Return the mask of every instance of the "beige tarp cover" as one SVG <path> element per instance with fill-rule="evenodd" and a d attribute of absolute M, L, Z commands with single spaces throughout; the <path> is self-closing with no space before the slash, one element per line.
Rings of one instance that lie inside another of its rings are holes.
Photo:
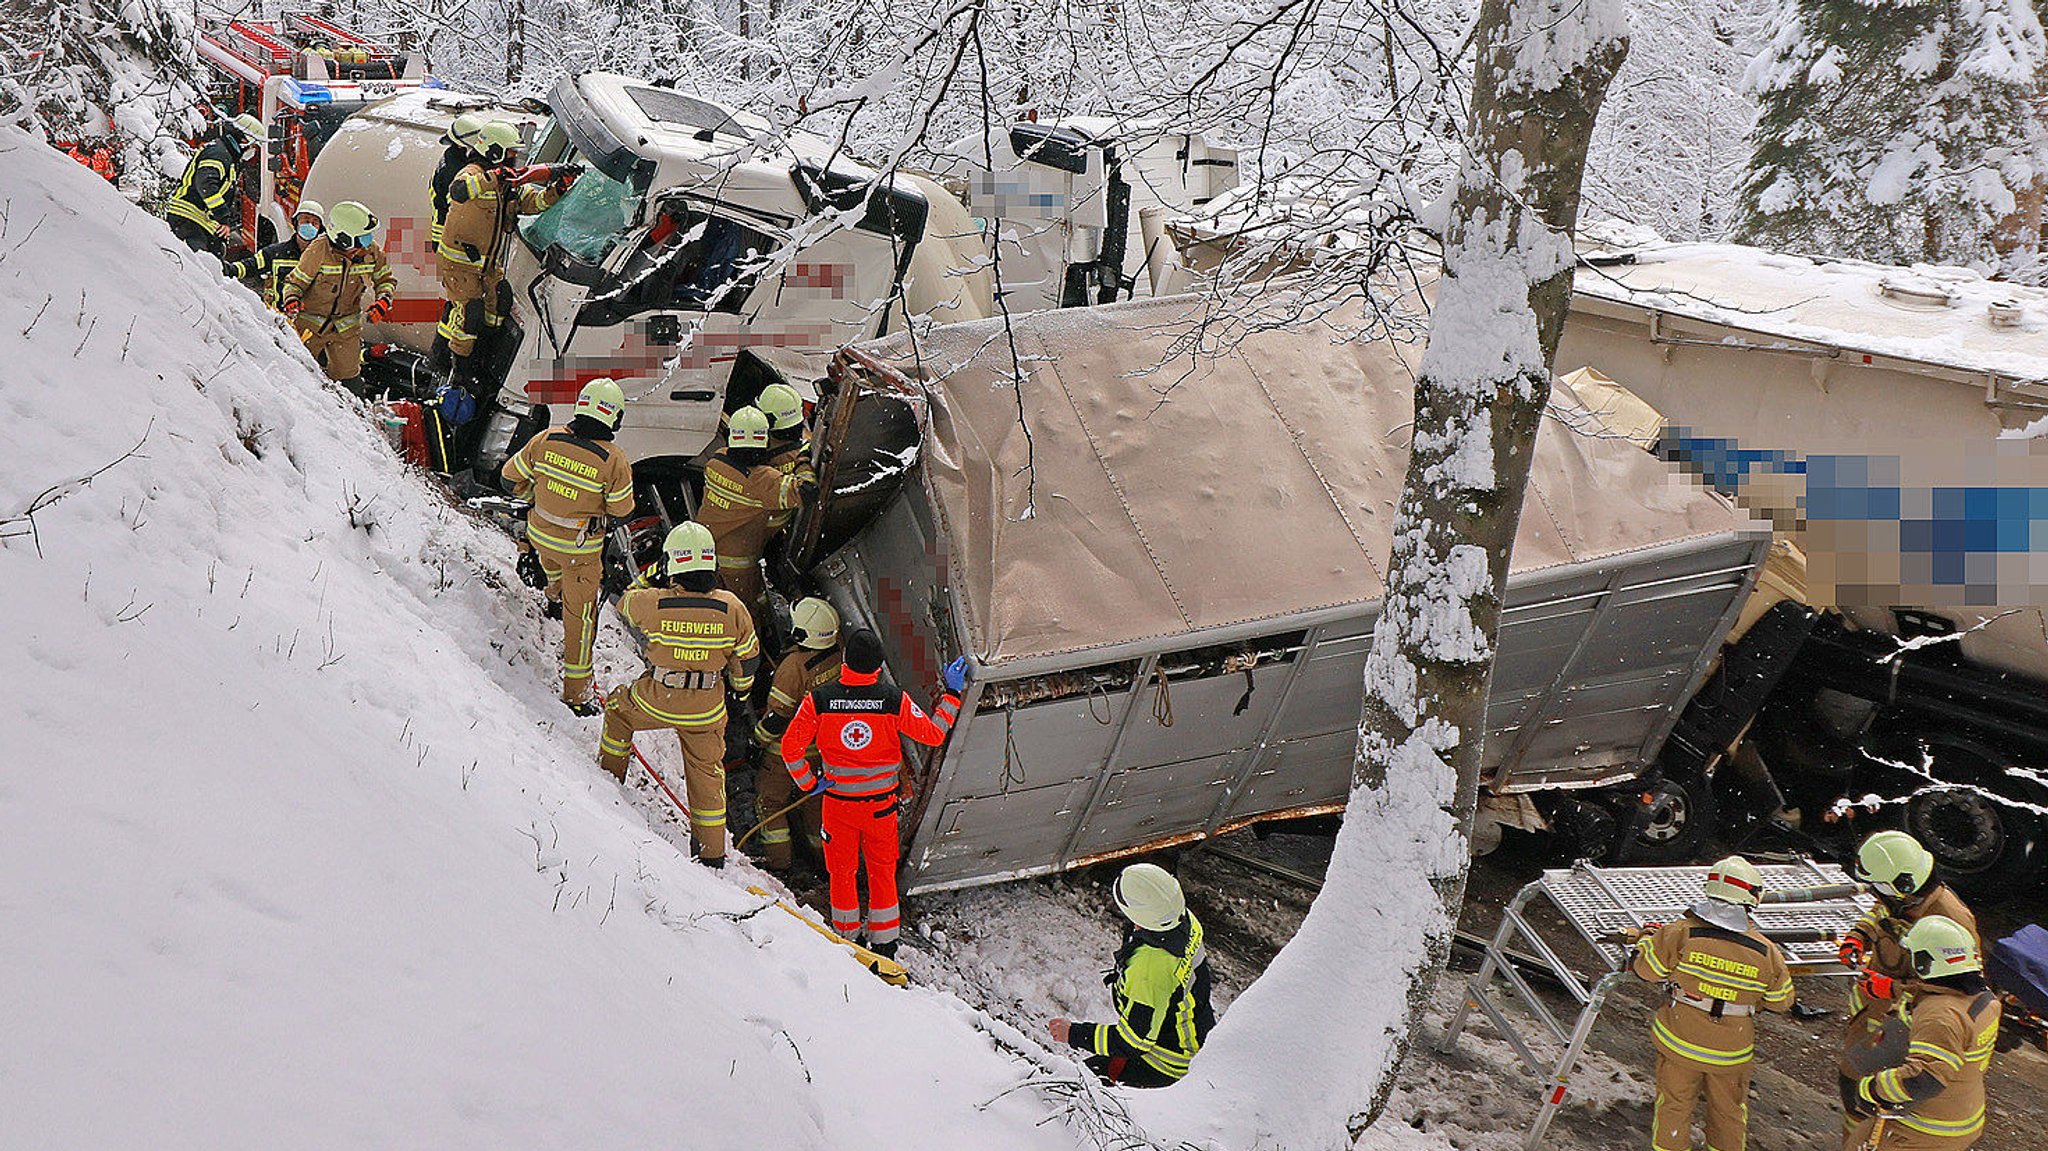
<path fill-rule="evenodd" d="M 1012 322 L 1017 362 L 999 319 L 929 330 L 912 345 L 904 333 L 864 347 L 911 379 L 926 380 L 930 418 L 921 462 L 946 549 L 943 572 L 961 599 L 973 650 L 986 662 L 1071 652 L 1380 599 L 1410 434 L 1415 345 L 1357 341 L 1322 321 L 1298 321 L 1283 331 L 1228 333 L 1198 298 L 1178 297 L 1017 317 Z M 1512 569 L 1524 572 L 1740 529 L 1748 517 L 1626 441 L 1567 430 L 1593 423 L 1581 414 L 1545 421 Z M 1222 337 L 1229 346 L 1220 356 L 1188 354 L 1189 345 Z M 1021 425 L 1013 363 L 1024 364 Z"/>

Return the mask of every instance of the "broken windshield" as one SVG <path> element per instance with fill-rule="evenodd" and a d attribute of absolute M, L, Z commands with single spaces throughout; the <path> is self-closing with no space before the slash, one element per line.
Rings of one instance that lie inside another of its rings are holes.
<path fill-rule="evenodd" d="M 525 242 L 540 254 L 557 247 L 576 261 L 591 265 L 600 265 L 624 231 L 632 212 L 632 192 L 626 183 L 614 179 L 598 168 L 588 166 L 559 200 L 547 210 L 522 220 L 518 226 Z"/>

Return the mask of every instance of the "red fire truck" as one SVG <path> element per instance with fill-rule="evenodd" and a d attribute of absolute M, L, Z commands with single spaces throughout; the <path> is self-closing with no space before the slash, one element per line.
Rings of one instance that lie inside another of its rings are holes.
<path fill-rule="evenodd" d="M 244 233 L 260 246 L 283 235 L 314 157 L 350 113 L 405 88 L 441 86 L 425 75 L 422 56 L 372 41 L 324 19 L 305 13 L 288 13 L 280 21 L 208 20 L 200 31 L 196 53 L 209 72 L 205 99 L 211 112 L 221 121 L 248 112 L 268 128 L 260 164 L 244 175 L 242 206 Z"/>

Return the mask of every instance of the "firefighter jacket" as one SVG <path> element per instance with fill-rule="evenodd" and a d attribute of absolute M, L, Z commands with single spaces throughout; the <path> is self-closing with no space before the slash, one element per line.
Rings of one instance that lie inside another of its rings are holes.
<path fill-rule="evenodd" d="M 1783 953 L 1753 923 L 1742 933 L 1717 927 L 1690 913 L 1637 940 L 1631 969 L 1645 981 L 1666 984 L 1672 999 L 1654 1015 L 1651 1036 L 1661 1051 L 1711 1067 L 1731 1067 L 1747 1063 L 1753 1055 L 1754 1013 L 1760 1008 L 1782 1012 L 1790 1011 L 1794 994 L 1792 978 Z"/>
<path fill-rule="evenodd" d="M 772 440 L 767 464 L 786 475 L 798 476 L 800 484 L 804 478 L 813 476 L 810 465 L 811 445 L 808 435 L 804 434 L 793 441 Z M 794 519 L 796 508 L 792 507 L 770 512 L 767 528 L 769 537 L 782 530 Z"/>
<path fill-rule="evenodd" d="M 436 251 L 442 268 L 453 266 L 478 273 L 502 267 L 504 239 L 513 231 L 519 217 L 543 211 L 559 198 L 559 194 L 543 184 L 512 185 L 513 169 L 489 168 L 473 161 L 461 169 L 448 187 L 448 205 Z"/>
<path fill-rule="evenodd" d="M 781 738 L 781 752 L 786 768 L 801 790 L 810 791 L 818 779 L 805 755 L 814 742 L 821 756 L 828 795 L 843 799 L 880 801 L 896 795 L 903 766 L 903 737 L 928 746 L 940 745 L 956 719 L 962 701 L 951 692 L 944 694 L 934 715 L 929 717 L 899 687 L 879 682 L 879 672 L 856 672 L 847 667 L 835 683 L 812 689 L 803 697 Z"/>
<path fill-rule="evenodd" d="M 760 660 L 760 650 L 751 615 L 732 593 L 719 589 L 700 593 L 672 588 L 631 589 L 620 598 L 620 612 L 629 625 L 647 638 L 649 670 L 629 687 L 635 703 L 650 716 L 681 729 L 721 726 L 727 719 L 726 688 L 741 694 L 752 689 Z"/>
<path fill-rule="evenodd" d="M 347 332 L 363 325 L 363 311 L 373 299 L 389 304 L 392 293 L 398 290 L 398 277 L 391 274 L 391 263 L 384 258 L 384 250 L 375 244 L 362 248 L 338 248 L 323 235 L 300 251 L 298 264 L 284 279 L 284 286 L 278 290 L 278 304 L 287 307 L 296 302 L 299 308 L 296 320 L 302 330 L 318 332 Z"/>
<path fill-rule="evenodd" d="M 1985 1074 L 1995 1046 L 2001 1011 L 1999 999 L 1977 980 L 1972 990 L 1964 990 L 1938 983 L 1913 983 L 1900 1013 L 1910 1027 L 1906 1062 L 1858 1080 L 1857 1097 L 1874 1110 L 1902 1114 L 1891 1121 L 1930 1136 L 1972 1140 L 1983 1130 L 1985 1112 Z"/>
<path fill-rule="evenodd" d="M 607 516 L 625 516 L 634 509 L 633 472 L 623 452 L 607 440 L 589 434 L 574 418 L 568 425 L 552 428 L 532 438 L 501 466 L 501 476 L 516 496 L 533 501 L 528 513 L 528 536 L 531 541 L 562 555 L 594 555 L 603 551 Z"/>
<path fill-rule="evenodd" d="M 227 276 L 240 281 L 258 277 L 264 302 L 274 310 L 281 308 L 283 280 L 293 272 L 300 261 L 303 247 L 297 237 L 289 237 L 258 250 L 249 256 L 227 264 L 224 269 Z"/>
<path fill-rule="evenodd" d="M 1171 1080 L 1181 1079 L 1215 1021 L 1210 999 L 1210 974 L 1199 920 L 1189 911 L 1177 926 L 1166 932 L 1150 932 L 1128 925 L 1109 980 L 1118 1016 L 1116 1024 L 1074 1023 L 1069 1032 L 1069 1046 L 1103 1056 L 1140 1060 Z"/>
<path fill-rule="evenodd" d="M 1915 973 L 1899 941 L 1912 924 L 1929 914 L 1946 916 L 1964 927 L 1975 937 L 1979 933 L 1973 914 L 1951 888 L 1937 884 L 1913 904 L 1893 910 L 1880 897 L 1849 931 L 1848 938 L 1861 944 L 1865 951 L 1864 969 L 1901 982 L 1914 978 Z M 1862 1012 L 1871 1001 L 1864 990 L 1864 981 L 1858 978 L 1851 987 L 1851 1016 Z"/>
<path fill-rule="evenodd" d="M 437 249 L 442 237 L 449 204 L 448 192 L 458 174 L 473 161 L 472 155 L 465 146 L 451 144 L 445 148 L 443 155 L 430 179 L 430 217 L 429 244 Z"/>
<path fill-rule="evenodd" d="M 843 667 L 843 652 L 838 646 L 821 650 L 796 648 L 787 653 L 776 667 L 765 709 L 756 726 L 753 736 L 757 744 L 766 748 L 779 748 L 782 734 L 786 730 L 800 703 L 810 692 L 838 681 Z"/>
<path fill-rule="evenodd" d="M 188 165 L 166 204 L 166 216 L 182 218 L 212 233 L 220 226 L 233 227 L 239 223 L 239 204 L 236 197 L 236 180 L 240 165 L 240 150 L 225 139 L 215 139 L 201 148 Z"/>
<path fill-rule="evenodd" d="M 790 475 L 765 462 L 743 470 L 725 451 L 713 456 L 705 467 L 702 504 L 698 520 L 713 531 L 720 567 L 747 568 L 760 558 L 770 535 L 770 518 L 775 513 L 793 510 L 801 505 L 803 484 L 811 478 L 807 467 Z"/>

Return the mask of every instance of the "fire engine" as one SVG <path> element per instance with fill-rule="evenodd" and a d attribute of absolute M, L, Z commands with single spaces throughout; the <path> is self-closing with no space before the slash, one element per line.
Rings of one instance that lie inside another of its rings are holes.
<path fill-rule="evenodd" d="M 195 49 L 209 74 L 205 98 L 212 114 L 223 120 L 248 112 L 268 129 L 260 163 L 244 174 L 242 193 L 243 228 L 258 246 L 284 235 L 313 159 L 350 113 L 404 89 L 441 86 L 425 75 L 422 56 L 379 44 L 326 20 L 306 13 L 287 13 L 279 21 L 209 20 L 202 26 Z"/>

